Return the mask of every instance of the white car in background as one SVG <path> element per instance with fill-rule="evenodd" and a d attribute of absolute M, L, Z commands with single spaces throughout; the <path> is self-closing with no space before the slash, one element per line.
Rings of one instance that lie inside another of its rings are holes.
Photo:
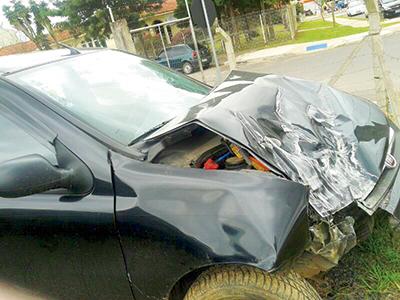
<path fill-rule="evenodd" d="M 366 14 L 367 12 L 366 6 L 365 5 L 363 1 L 352 1 L 348 3 L 347 14 L 349 16 L 353 16 L 361 14 Z"/>

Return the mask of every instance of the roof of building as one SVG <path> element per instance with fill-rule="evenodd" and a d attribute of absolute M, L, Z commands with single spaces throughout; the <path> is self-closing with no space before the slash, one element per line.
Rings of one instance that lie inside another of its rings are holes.
<path fill-rule="evenodd" d="M 174 11 L 177 7 L 177 1 L 175 0 L 165 0 L 162 5 L 160 9 L 160 10 L 157 11 L 157 13 L 164 13 Z"/>
<path fill-rule="evenodd" d="M 175 10 L 177 7 L 177 1 L 175 0 L 164 0 L 159 9 L 150 12 L 146 12 L 142 15 L 145 16 L 150 16 L 148 15 L 154 16 L 161 15 L 175 11 Z"/>
<path fill-rule="evenodd" d="M 56 61 L 71 57 L 71 51 L 67 49 L 57 49 L 55 50 L 41 51 L 37 51 L 24 54 L 19 54 L 4 56 L 0 57 L 0 75 L 3 75 L 7 73 L 11 73 L 16 72 L 21 70 Z M 101 50 L 99 49 L 84 50 L 80 49 L 78 50 L 82 53 L 87 53 Z"/>
<path fill-rule="evenodd" d="M 10 44 L 11 45 L 1 47 L 1 41 L 0 44 L 0 56 L 16 54 L 21 53 L 31 52 L 37 50 L 38 50 L 36 45 L 31 41 L 21 42 L 17 41 L 17 42 Z M 75 38 L 67 31 L 56 31 L 55 34 L 56 38 L 58 42 L 63 42 Z M 50 43 L 54 43 L 53 39 L 52 38 L 48 36 L 49 41 Z M 0 31 L 0 41 L 1 39 L 1 29 Z"/>

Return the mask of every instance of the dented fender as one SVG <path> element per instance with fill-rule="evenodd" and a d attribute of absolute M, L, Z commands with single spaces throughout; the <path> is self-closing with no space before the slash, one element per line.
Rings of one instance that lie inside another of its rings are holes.
<path fill-rule="evenodd" d="M 286 261 L 301 254 L 309 241 L 307 207 L 308 189 L 303 185 L 261 172 L 211 171 L 151 164 L 130 159 L 113 152 L 110 156 L 113 168 L 116 197 L 116 221 L 120 235 L 130 277 L 135 284 L 139 294 L 143 293 L 155 298 L 165 297 L 176 282 L 186 273 L 208 265 L 223 263 L 240 263 L 253 265 L 268 271 L 276 269 Z"/>

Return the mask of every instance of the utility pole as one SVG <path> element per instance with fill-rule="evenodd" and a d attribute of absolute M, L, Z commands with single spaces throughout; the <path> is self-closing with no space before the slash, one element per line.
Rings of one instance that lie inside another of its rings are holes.
<path fill-rule="evenodd" d="M 204 71 L 202 64 L 200 52 L 198 46 L 197 40 L 194 29 L 192 18 L 189 7 L 188 0 L 185 0 L 185 3 L 189 19 L 189 23 L 191 31 L 192 39 L 194 44 L 195 50 L 197 54 L 197 58 L 200 70 L 202 77 L 202 81 L 205 82 L 205 78 Z"/>
<path fill-rule="evenodd" d="M 112 22 L 115 22 L 114 16 L 111 8 L 108 4 L 106 7 L 108 9 L 110 16 Z"/>
<path fill-rule="evenodd" d="M 335 13 L 336 5 L 335 1 L 332 1 L 331 8 L 332 17 L 333 27 L 337 26 L 336 25 Z"/>
<path fill-rule="evenodd" d="M 400 101 L 398 96 L 395 91 L 393 83 L 385 64 L 383 44 L 380 34 L 381 31 L 380 18 L 378 7 L 376 0 L 365 0 L 368 13 L 369 27 L 369 37 L 372 44 L 375 87 L 378 98 L 378 106 L 398 125 L 400 125 Z"/>
<path fill-rule="evenodd" d="M 208 17 L 208 15 L 204 0 L 201 0 L 201 2 L 203 10 L 207 28 L 211 44 L 211 46 L 215 62 L 216 68 L 216 81 L 217 85 L 221 83 L 222 81 L 222 77 L 221 73 L 217 56 L 215 44 L 211 29 L 210 23 Z"/>

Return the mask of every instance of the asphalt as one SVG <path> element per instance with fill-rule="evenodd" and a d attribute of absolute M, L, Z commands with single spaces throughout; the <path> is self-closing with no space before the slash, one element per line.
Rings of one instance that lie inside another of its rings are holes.
<path fill-rule="evenodd" d="M 373 71 L 373 59 L 371 46 L 371 42 L 363 40 L 358 53 L 344 71 L 341 67 L 347 60 L 359 43 L 359 42 L 345 45 L 331 49 L 310 53 L 298 55 L 287 54 L 283 56 L 275 56 L 239 64 L 237 70 L 261 73 L 270 73 L 329 83 L 333 77 L 337 78 L 334 86 L 339 89 L 371 100 L 376 102 L 375 85 Z M 400 90 L 400 32 L 396 32 L 388 35 L 382 36 L 385 54 L 385 62 L 398 93 Z M 215 68 L 205 70 L 206 83 L 214 85 L 215 81 Z M 225 65 L 222 69 L 223 77 L 228 76 L 229 70 Z M 200 72 L 192 75 L 194 77 L 200 80 L 202 79 Z"/>

